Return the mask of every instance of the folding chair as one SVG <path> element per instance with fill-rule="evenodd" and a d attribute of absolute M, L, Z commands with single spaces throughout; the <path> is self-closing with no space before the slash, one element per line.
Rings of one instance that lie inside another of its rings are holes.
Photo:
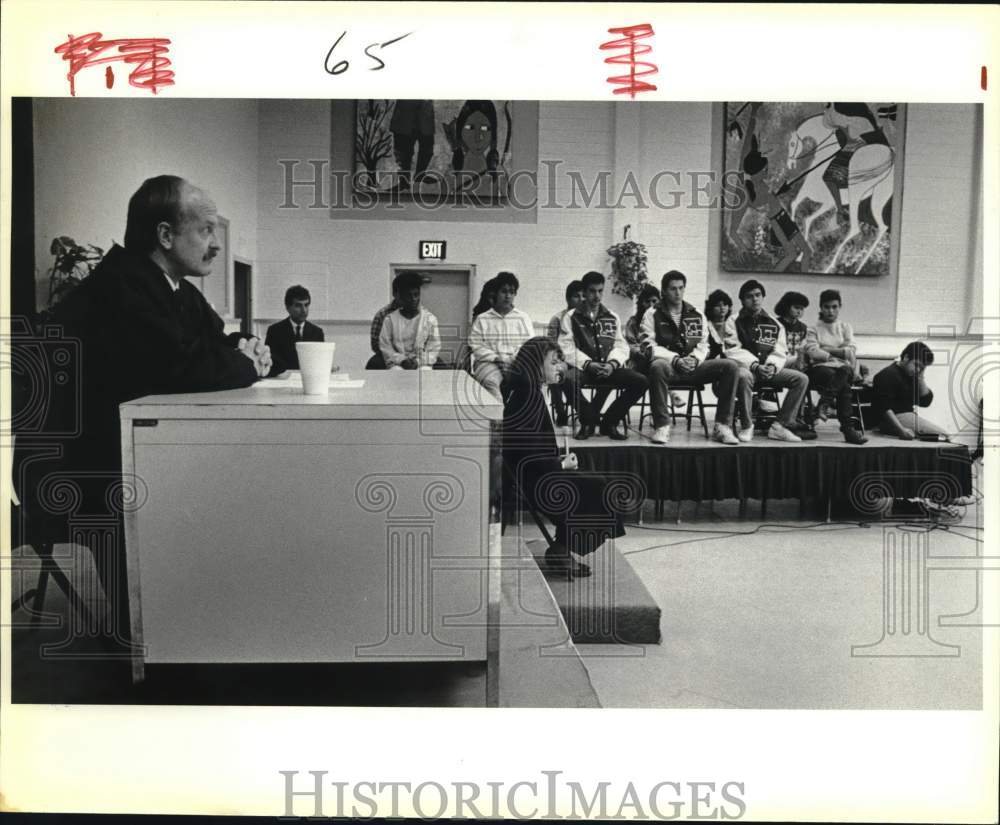
<path fill-rule="evenodd" d="M 501 509 L 501 536 L 512 519 L 520 523 L 520 517 L 523 510 L 527 509 L 533 520 L 545 539 L 548 547 L 554 547 L 556 543 L 555 539 L 546 526 L 539 513 L 521 493 L 515 475 L 505 460 L 502 460 L 503 484 L 504 492 Z"/>

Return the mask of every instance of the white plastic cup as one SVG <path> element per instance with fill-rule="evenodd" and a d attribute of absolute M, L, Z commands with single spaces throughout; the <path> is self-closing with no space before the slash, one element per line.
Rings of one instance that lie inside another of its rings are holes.
<path fill-rule="evenodd" d="M 296 350 L 299 360 L 303 388 L 305 395 L 324 395 L 328 393 L 336 344 L 332 342 L 296 342 Z"/>

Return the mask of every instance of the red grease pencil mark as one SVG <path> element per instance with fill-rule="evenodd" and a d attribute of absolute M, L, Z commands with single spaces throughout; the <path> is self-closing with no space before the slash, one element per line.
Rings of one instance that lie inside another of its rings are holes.
<path fill-rule="evenodd" d="M 174 72 L 169 69 L 170 61 L 165 55 L 170 40 L 165 38 L 140 38 L 109 40 L 102 40 L 102 33 L 97 32 L 78 36 L 68 35 L 68 40 L 53 50 L 71 64 L 66 78 L 69 82 L 71 95 L 75 96 L 75 77 L 78 72 L 90 66 L 120 61 L 133 67 L 129 75 L 129 85 L 157 93 L 159 88 L 174 84 Z M 114 79 L 109 66 L 105 76 L 107 88 L 111 88 Z M 116 48 L 118 53 L 102 57 L 103 52 Z"/>
<path fill-rule="evenodd" d="M 985 65 L 981 67 L 981 88 L 983 91 L 987 91 L 987 68 Z"/>
<path fill-rule="evenodd" d="M 105 80 L 106 88 L 109 89 L 113 88 L 114 82 L 114 74 L 111 66 L 107 66 L 105 72 Z"/>
<path fill-rule="evenodd" d="M 647 43 L 637 42 L 655 34 L 649 23 L 608 29 L 608 33 L 624 35 L 624 37 L 601 44 L 600 50 L 627 50 L 620 54 L 605 58 L 605 63 L 616 65 L 626 65 L 630 68 L 627 74 L 607 78 L 607 83 L 619 86 L 613 90 L 613 94 L 629 94 L 633 101 L 637 93 L 657 90 L 657 86 L 638 78 L 658 73 L 658 67 L 651 62 L 639 61 L 635 58 L 652 52 L 652 47 Z"/>

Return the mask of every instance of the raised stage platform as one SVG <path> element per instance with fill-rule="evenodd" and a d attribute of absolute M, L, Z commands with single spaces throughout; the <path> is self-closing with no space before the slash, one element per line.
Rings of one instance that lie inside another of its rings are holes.
<path fill-rule="evenodd" d="M 817 427 L 818 439 L 797 444 L 769 440 L 764 432 L 758 432 L 751 443 L 734 446 L 707 440 L 699 426 L 687 433 L 683 425 L 674 427 L 669 445 L 653 444 L 648 426 L 640 432 L 630 430 L 627 442 L 613 441 L 599 435 L 582 442 L 574 439 L 569 429 L 557 430 L 557 438 L 577 454 L 581 471 L 633 474 L 644 483 L 648 500 L 688 501 L 805 498 L 852 502 L 857 510 L 877 514 L 879 500 L 889 497 L 919 497 L 942 501 L 972 494 L 971 451 L 966 445 L 902 440 L 868 432 L 868 444 L 857 446 L 845 443 L 834 421 Z"/>

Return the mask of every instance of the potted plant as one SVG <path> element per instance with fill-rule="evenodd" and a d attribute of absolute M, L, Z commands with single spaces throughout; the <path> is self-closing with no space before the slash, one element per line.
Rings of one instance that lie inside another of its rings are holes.
<path fill-rule="evenodd" d="M 81 246 L 68 236 L 59 236 L 54 238 L 50 246 L 50 252 L 55 258 L 52 266 L 48 271 L 49 279 L 48 306 L 51 307 L 58 303 L 66 294 L 90 274 L 103 257 L 104 251 L 99 247 L 92 245 Z"/>
<path fill-rule="evenodd" d="M 647 281 L 647 250 L 643 244 L 629 239 L 630 225 L 626 225 L 623 234 L 623 241 L 608 248 L 607 253 L 612 258 L 612 269 L 613 293 L 633 299 L 637 296 Z"/>

